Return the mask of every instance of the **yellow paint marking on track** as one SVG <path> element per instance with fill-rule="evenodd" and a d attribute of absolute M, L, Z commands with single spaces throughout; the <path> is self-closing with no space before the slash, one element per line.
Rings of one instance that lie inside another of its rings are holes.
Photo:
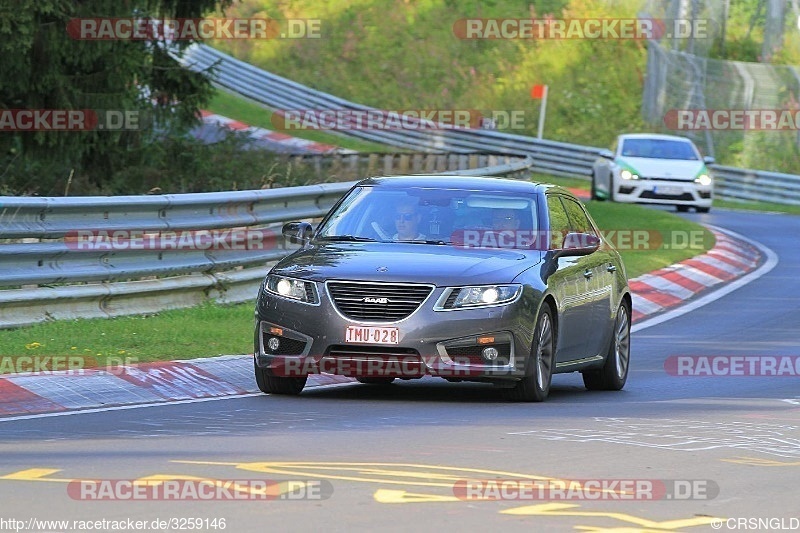
<path fill-rule="evenodd" d="M 726 459 L 722 459 L 722 461 L 736 464 L 740 464 L 754 466 L 778 467 L 795 466 L 800 466 L 800 461 L 794 461 L 784 462 L 765 458 L 745 457 L 735 457 L 737 458 Z"/>
<path fill-rule="evenodd" d="M 458 502 L 463 501 L 454 496 L 447 496 L 428 494 L 413 493 L 402 490 L 379 489 L 374 494 L 374 499 L 379 503 L 393 504 L 412 503 L 427 503 Z"/>
<path fill-rule="evenodd" d="M 616 528 L 593 528 L 589 526 L 577 526 L 575 528 L 592 531 L 646 531 L 650 530 L 661 531 L 671 531 L 681 528 L 710 524 L 719 518 L 702 516 L 659 522 L 650 520 L 619 512 L 589 511 L 581 511 L 573 510 L 581 506 L 573 504 L 548 503 L 508 509 L 500 512 L 501 514 L 518 515 L 587 517 L 601 517 L 615 519 L 640 526 L 639 528 L 626 527 L 622 529 Z"/>
<path fill-rule="evenodd" d="M 452 490 L 456 481 L 468 479 L 504 478 L 515 478 L 528 480 L 569 482 L 556 478 L 511 472 L 461 467 L 452 467 L 407 463 L 337 463 L 307 462 L 255 462 L 247 463 L 192 461 L 177 460 L 176 463 L 221 466 L 231 466 L 242 470 L 301 477 L 322 478 L 349 481 L 431 487 L 442 487 Z M 475 474 L 482 474 L 479 478 L 471 477 Z M 351 472 L 349 476 L 338 472 Z M 418 469 L 418 472 L 402 469 Z M 432 481 L 421 481 L 428 478 Z"/>
<path fill-rule="evenodd" d="M 64 482 L 68 483 L 76 480 L 73 479 L 68 479 L 54 478 L 46 477 L 61 471 L 61 469 L 33 468 L 16 472 L 6 475 L 0 477 L 0 479 L 5 480 L 34 481 L 59 482 Z"/>

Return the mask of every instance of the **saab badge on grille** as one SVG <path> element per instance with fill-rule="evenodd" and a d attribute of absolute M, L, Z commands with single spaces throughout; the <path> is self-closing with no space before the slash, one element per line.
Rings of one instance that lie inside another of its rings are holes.
<path fill-rule="evenodd" d="M 365 303 L 381 304 L 385 304 L 389 303 L 389 299 L 385 297 L 376 298 L 370 297 L 366 297 L 361 300 Z"/>

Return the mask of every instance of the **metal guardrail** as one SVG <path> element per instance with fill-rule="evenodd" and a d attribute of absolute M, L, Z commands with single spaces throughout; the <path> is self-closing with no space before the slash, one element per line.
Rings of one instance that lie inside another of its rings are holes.
<path fill-rule="evenodd" d="M 715 193 L 720 197 L 728 199 L 747 201 L 760 201 L 791 205 L 800 205 L 800 176 L 781 173 L 743 169 L 718 165 L 714 165 L 712 169 L 715 177 Z"/>
<path fill-rule="evenodd" d="M 146 313 L 198 304 L 209 299 L 224 302 L 238 302 L 252 299 L 267 270 L 266 265 L 289 253 L 279 234 L 282 221 L 321 218 L 356 181 L 262 190 L 146 196 L 49 198 L 0 197 L 0 237 L 7 242 L 0 243 L 0 328 L 24 325 L 52 319 L 103 317 Z M 304 163 L 323 166 L 343 165 L 356 174 L 441 173 L 452 175 L 486 175 L 528 178 L 531 159 L 500 155 L 432 154 L 298 155 Z M 156 233 L 189 230 L 245 229 L 262 231 L 267 237 L 256 249 L 136 249 L 77 245 L 79 232 L 114 231 Z M 429 167 L 439 172 L 425 172 Z M 373 165 L 378 172 L 369 172 Z"/>
<path fill-rule="evenodd" d="M 461 130 L 447 129 L 431 131 L 411 130 L 374 130 L 352 129 L 340 132 L 361 139 L 419 151 L 489 152 L 533 157 L 532 171 L 553 175 L 584 178 L 591 177 L 593 163 L 597 158 L 601 148 L 538 139 L 530 137 L 489 130 Z M 333 109 L 374 110 L 370 107 L 354 103 L 308 87 L 260 69 L 205 45 L 197 45 L 189 48 L 181 59 L 184 65 L 194 70 L 207 72 L 217 85 L 276 110 L 312 109 L 317 110 Z M 797 187 L 799 176 L 713 165 L 712 170 L 716 178 L 715 193 L 718 197 L 737 200 L 757 200 L 794 205 L 800 204 L 800 191 Z"/>

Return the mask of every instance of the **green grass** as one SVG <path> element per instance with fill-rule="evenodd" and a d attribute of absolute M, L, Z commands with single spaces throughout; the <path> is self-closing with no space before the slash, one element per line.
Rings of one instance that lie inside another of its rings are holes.
<path fill-rule="evenodd" d="M 140 362 L 207 357 L 219 355 L 251 353 L 252 346 L 253 303 L 227 306 L 208 304 L 194 308 L 166 311 L 152 315 L 83 320 L 59 321 L 10 330 L 0 330 L 0 358 L 19 356 L 84 356 L 97 360 L 99 366 L 122 359 Z M 693 256 L 713 245 L 713 235 L 702 227 L 670 213 L 645 208 L 641 206 L 603 202 L 589 202 L 587 208 L 602 230 L 639 229 L 656 230 L 666 234 L 673 231 L 684 234 L 693 231 L 701 232 L 705 236 L 702 249 L 660 249 L 643 251 L 620 250 L 630 278 Z"/>
<path fill-rule="evenodd" d="M 116 361 L 125 360 L 136 363 L 158 360 L 184 359 L 222 355 L 252 353 L 253 319 L 253 303 L 227 306 L 208 304 L 192 308 L 166 311 L 151 315 L 120 317 L 105 319 L 84 319 L 49 322 L 28 327 L 0 331 L 0 369 L 9 368 L 7 357 L 30 356 L 81 356 L 102 366 Z"/>
<path fill-rule="evenodd" d="M 276 131 L 300 138 L 362 152 L 391 152 L 400 150 L 389 146 L 360 140 L 342 135 L 315 130 L 296 130 L 281 132 L 272 122 L 272 111 L 255 102 L 228 92 L 218 89 L 214 97 L 207 108 L 211 112 L 246 123 L 251 126 L 259 127 Z"/>
<path fill-rule="evenodd" d="M 716 198 L 713 202 L 714 207 L 752 211 L 759 211 L 778 212 L 797 215 L 800 214 L 800 206 L 763 202 L 743 202 L 727 200 Z"/>
<path fill-rule="evenodd" d="M 711 232 L 699 224 L 687 220 L 671 213 L 652 209 L 637 205 L 592 201 L 586 204 L 588 210 L 603 232 L 615 231 L 614 235 L 620 236 L 619 230 L 632 230 L 646 236 L 651 246 L 634 249 L 624 249 L 618 245 L 619 250 L 625 264 L 628 277 L 633 278 L 643 274 L 703 253 L 714 245 L 715 239 Z M 622 233 L 629 241 L 632 233 Z M 612 243 L 616 239 L 611 237 Z"/>

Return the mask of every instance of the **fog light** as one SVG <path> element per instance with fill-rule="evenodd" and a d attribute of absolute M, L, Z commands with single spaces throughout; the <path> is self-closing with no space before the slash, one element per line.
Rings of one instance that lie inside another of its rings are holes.
<path fill-rule="evenodd" d="M 280 343 L 279 339 L 275 337 L 270 337 L 267 342 L 267 345 L 270 350 L 274 352 L 278 350 Z"/>
<path fill-rule="evenodd" d="M 493 361 L 497 359 L 499 353 L 497 349 L 493 347 L 487 347 L 482 350 L 482 354 L 483 358 L 489 361 Z"/>

